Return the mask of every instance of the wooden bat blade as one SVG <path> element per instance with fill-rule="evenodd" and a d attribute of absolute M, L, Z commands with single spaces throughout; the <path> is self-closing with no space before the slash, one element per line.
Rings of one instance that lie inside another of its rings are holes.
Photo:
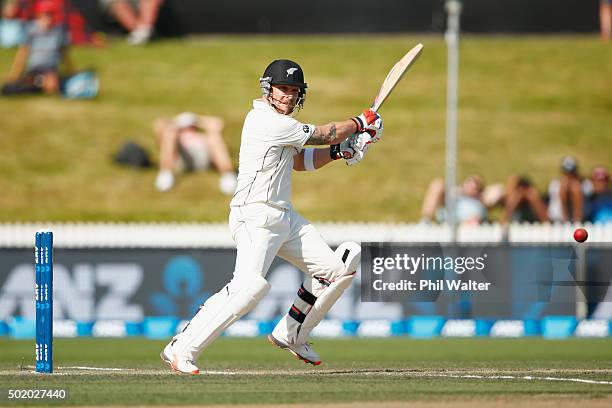
<path fill-rule="evenodd" d="M 392 68 L 383 82 L 378 94 L 375 99 L 370 109 L 377 112 L 391 93 L 397 84 L 401 79 L 405 73 L 414 63 L 420 55 L 424 46 L 419 43 L 414 47 L 399 61 Z"/>

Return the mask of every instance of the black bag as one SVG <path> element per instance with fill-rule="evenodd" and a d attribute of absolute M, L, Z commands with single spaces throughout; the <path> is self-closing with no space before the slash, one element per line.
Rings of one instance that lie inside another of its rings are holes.
<path fill-rule="evenodd" d="M 148 168 L 153 166 L 153 162 L 150 158 L 149 153 L 140 145 L 132 141 L 127 141 L 116 154 L 114 157 L 114 162 L 119 164 L 137 168 Z"/>

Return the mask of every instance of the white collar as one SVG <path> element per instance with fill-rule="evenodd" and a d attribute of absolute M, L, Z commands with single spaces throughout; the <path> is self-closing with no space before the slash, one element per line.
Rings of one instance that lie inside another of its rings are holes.
<path fill-rule="evenodd" d="M 278 113 L 270 104 L 260 97 L 259 99 L 257 99 L 253 100 L 253 108 L 256 109 L 267 110 L 265 109 L 275 112 L 273 113 Z"/>

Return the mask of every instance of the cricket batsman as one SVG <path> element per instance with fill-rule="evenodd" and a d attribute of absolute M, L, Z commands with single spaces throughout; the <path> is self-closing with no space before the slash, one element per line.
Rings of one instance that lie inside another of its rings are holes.
<path fill-rule="evenodd" d="M 352 242 L 342 243 L 335 252 L 325 242 L 313 226 L 292 208 L 291 200 L 291 171 L 313 171 L 342 158 L 350 165 L 360 163 L 372 143 L 379 141 L 383 132 L 382 118 L 376 113 L 367 109 L 361 114 L 350 119 L 318 126 L 301 123 L 292 116 L 304 106 L 307 86 L 301 66 L 291 60 L 275 60 L 265 70 L 260 82 L 263 97 L 253 101 L 253 109 L 247 114 L 242 131 L 239 164 L 238 184 L 230 205 L 229 226 L 238 250 L 233 277 L 229 283 L 205 302 L 183 331 L 175 336 L 161 353 L 161 359 L 179 373 L 199 374 L 199 368 L 194 364 L 201 352 L 215 340 L 226 328 L 252 310 L 271 288 L 265 278 L 272 261 L 277 255 L 299 268 L 306 276 L 288 313 L 284 315 L 268 338 L 271 343 L 314 365 L 322 363 L 320 357 L 308 343 L 309 334 L 349 286 L 356 272 L 360 257 L 360 246 Z M 306 145 L 328 147 L 312 148 Z"/>

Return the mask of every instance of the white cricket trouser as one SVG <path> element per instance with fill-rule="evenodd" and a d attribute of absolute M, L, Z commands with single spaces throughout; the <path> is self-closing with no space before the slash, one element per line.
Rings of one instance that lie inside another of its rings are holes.
<path fill-rule="evenodd" d="M 293 264 L 309 276 L 330 279 L 332 275 L 343 269 L 343 264 L 314 227 L 293 209 L 284 210 L 261 203 L 256 203 L 240 207 L 233 207 L 230 216 L 230 227 L 233 238 L 237 246 L 237 256 L 234 276 L 245 274 L 258 274 L 265 277 L 272 262 L 277 255 Z"/>
<path fill-rule="evenodd" d="M 265 294 L 260 292 L 244 294 L 249 298 L 248 306 L 228 312 L 232 317 L 225 317 L 225 309 L 228 309 L 228 300 L 231 295 L 243 296 L 240 291 L 255 278 L 264 278 L 275 256 L 279 256 L 293 264 L 309 276 L 303 284 L 308 292 L 316 296 L 325 289 L 331 280 L 344 271 L 344 264 L 338 255 L 334 253 L 314 227 L 292 209 L 282 209 L 262 203 L 255 203 L 231 208 L 229 220 L 230 231 L 237 248 L 236 262 L 232 280 L 220 291 L 207 300 L 183 332 L 174 337 L 173 349 L 195 361 L 204 348 L 208 345 L 228 326 L 240 317 L 249 312 Z M 283 337 L 288 338 L 295 337 L 295 334 L 283 333 Z M 285 333 L 293 328 L 284 328 Z"/>

